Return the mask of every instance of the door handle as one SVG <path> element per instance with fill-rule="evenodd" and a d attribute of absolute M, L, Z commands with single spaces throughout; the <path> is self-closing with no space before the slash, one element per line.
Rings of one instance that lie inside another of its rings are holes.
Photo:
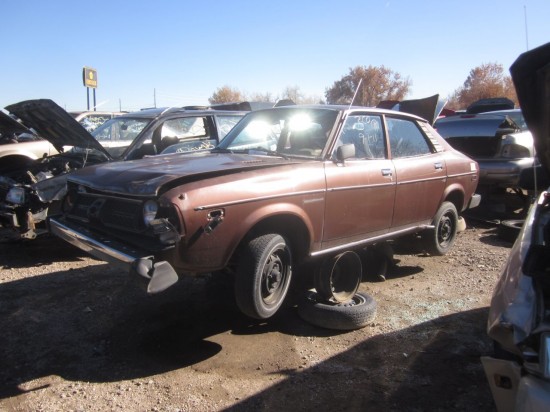
<path fill-rule="evenodd" d="M 392 172 L 391 169 L 381 169 L 382 175 L 385 176 L 392 176 Z"/>
<path fill-rule="evenodd" d="M 435 164 L 434 162 L 434 167 L 436 170 L 440 170 L 443 169 L 443 164 L 440 162 L 436 162 Z"/>

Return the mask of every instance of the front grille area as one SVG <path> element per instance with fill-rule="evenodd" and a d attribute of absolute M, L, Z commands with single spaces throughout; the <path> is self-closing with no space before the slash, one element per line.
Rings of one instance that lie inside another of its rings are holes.
<path fill-rule="evenodd" d="M 119 198 L 108 196 L 103 196 L 95 194 L 79 193 L 74 199 L 74 203 L 68 214 L 69 218 L 75 219 L 80 221 L 87 222 L 93 226 L 98 227 L 113 228 L 136 233 L 145 231 L 145 227 L 143 222 L 142 201 L 138 200 Z"/>

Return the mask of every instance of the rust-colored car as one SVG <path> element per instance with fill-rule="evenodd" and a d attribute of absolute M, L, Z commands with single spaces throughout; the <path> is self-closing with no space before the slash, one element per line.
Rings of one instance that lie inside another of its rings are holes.
<path fill-rule="evenodd" d="M 479 203 L 479 195 L 474 194 L 478 181 L 478 164 L 449 146 L 425 120 L 411 114 L 372 108 L 320 105 L 280 107 L 248 113 L 214 150 L 178 156 L 158 156 L 135 161 L 114 163 L 88 167 L 71 175 L 68 180 L 68 194 L 63 203 L 63 214 L 50 218 L 51 232 L 103 260 L 120 264 L 147 282 L 148 293 L 160 292 L 176 282 L 178 276 L 232 269 L 235 273 L 235 294 L 239 308 L 248 316 L 261 319 L 271 317 L 282 304 L 290 285 L 293 269 L 305 263 L 363 249 L 370 244 L 421 232 L 428 251 L 437 254 L 445 254 L 455 241 L 460 212 Z M 349 275 L 336 266 L 324 283 L 330 289 Z"/>

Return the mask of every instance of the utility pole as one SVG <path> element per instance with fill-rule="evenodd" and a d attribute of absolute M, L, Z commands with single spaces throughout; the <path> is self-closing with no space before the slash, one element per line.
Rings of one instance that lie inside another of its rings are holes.
<path fill-rule="evenodd" d="M 527 14 L 526 7 L 524 4 L 524 11 L 525 29 L 526 47 L 527 52 L 529 50 L 528 39 L 528 31 L 527 18 Z"/>

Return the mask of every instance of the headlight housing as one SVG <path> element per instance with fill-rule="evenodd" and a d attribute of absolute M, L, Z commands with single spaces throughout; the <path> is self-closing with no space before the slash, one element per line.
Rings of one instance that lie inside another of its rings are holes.
<path fill-rule="evenodd" d="M 146 226 L 150 226 L 151 223 L 156 217 L 158 210 L 159 207 L 157 202 L 153 200 L 149 200 L 144 203 L 143 208 L 143 216 L 144 222 Z"/>
<path fill-rule="evenodd" d="M 23 205 L 26 201 L 27 195 L 26 197 L 26 192 L 25 188 L 17 186 L 10 188 L 6 196 L 6 201 L 15 204 L 19 205 Z"/>

